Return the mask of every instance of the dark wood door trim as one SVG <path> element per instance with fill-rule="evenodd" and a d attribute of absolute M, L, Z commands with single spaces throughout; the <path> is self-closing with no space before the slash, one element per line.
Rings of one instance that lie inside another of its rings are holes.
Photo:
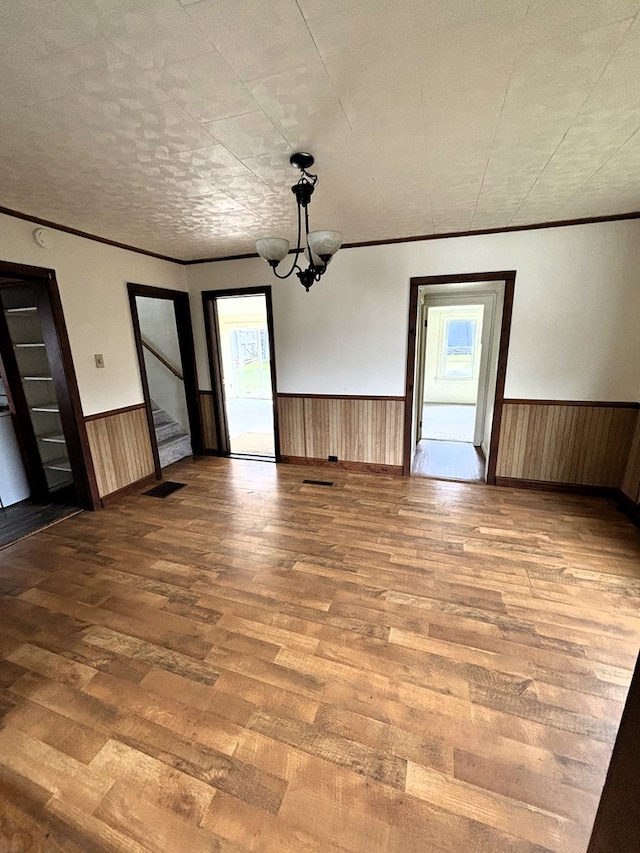
<path fill-rule="evenodd" d="M 498 448 L 504 398 L 504 392 L 515 283 L 516 270 L 432 276 L 410 278 L 410 289 L 406 372 L 403 462 L 403 475 L 410 475 L 411 457 L 411 429 L 414 399 L 415 369 L 419 289 L 425 286 L 456 283 L 478 283 L 496 281 L 505 281 L 505 290 L 499 348 L 498 364 L 494 402 L 494 409 L 487 470 L 487 484 L 495 485 Z"/>
<path fill-rule="evenodd" d="M 0 261 L 0 287 L 14 287 L 22 284 L 32 286 L 36 294 L 43 334 L 60 408 L 61 421 L 65 435 L 77 499 L 84 509 L 99 509 L 101 505 L 92 459 L 63 311 L 54 270 Z M 29 444 L 29 434 L 35 438 L 27 410 L 16 415 L 21 421 L 19 427 L 27 444 L 24 448 L 27 471 L 35 469 L 35 455 L 39 460 L 39 452 Z M 22 391 L 14 377 L 8 376 L 14 401 L 19 406 L 18 400 Z M 10 362 L 11 358 L 5 353 L 5 361 Z"/>
<path fill-rule="evenodd" d="M 640 810 L 638 806 L 638 794 L 640 790 L 640 740 L 637 735 L 640 728 L 640 656 L 637 661 L 613 750 L 611 759 L 598 808 L 587 853 L 636 853 L 640 848 Z"/>
<path fill-rule="evenodd" d="M 102 503 L 99 494 L 88 437 L 79 394 L 60 296 L 54 276 L 47 284 L 48 299 L 38 298 L 38 308 L 42 315 L 42 328 L 47 351 L 51 365 L 53 379 L 60 407 L 60 414 L 67 443 L 68 452 L 77 494 L 81 504 L 85 506 L 89 503 L 93 509 L 102 508 Z M 57 353 L 52 360 L 51 353 Z"/>
<path fill-rule="evenodd" d="M 220 332 L 215 304 L 217 299 L 223 297 L 237 297 L 264 294 L 266 307 L 273 409 L 274 439 L 274 454 L 277 462 L 281 459 L 279 435 L 277 378 L 271 285 L 216 290 L 203 291 L 202 295 L 209 365 L 214 401 L 214 411 L 219 452 L 220 455 L 228 455 L 230 451 L 222 377 L 222 368 L 220 356 Z M 215 341 L 215 348 L 211 345 Z"/>
<path fill-rule="evenodd" d="M 203 448 L 202 431 L 198 401 L 198 386 L 197 373 L 189 297 L 187 292 L 132 283 L 127 284 L 134 335 L 139 364 L 145 407 L 156 474 L 157 479 L 161 479 L 162 474 L 155 432 L 148 379 L 145 365 L 141 330 L 136 301 L 136 296 L 169 300 L 173 302 L 179 346 L 182 364 L 185 396 L 190 427 L 192 448 L 195 454 L 202 454 Z"/>
<path fill-rule="evenodd" d="M 203 292 L 202 296 L 207 353 L 212 391 L 215 430 L 216 430 L 217 455 L 228 455 L 230 451 L 230 445 L 223 387 L 222 365 L 218 355 L 221 351 L 219 326 L 214 299 L 207 296 L 207 292 Z"/>

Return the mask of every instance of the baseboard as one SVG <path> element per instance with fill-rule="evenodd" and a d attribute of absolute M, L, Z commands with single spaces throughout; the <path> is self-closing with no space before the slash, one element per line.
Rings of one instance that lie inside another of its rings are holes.
<path fill-rule="evenodd" d="M 400 476 L 404 473 L 402 466 L 373 463 L 346 461 L 331 462 L 325 459 L 308 457 L 281 455 L 280 462 L 288 464 L 301 465 L 316 467 L 329 468 L 361 473 L 389 474 L 391 475 Z"/>
<path fill-rule="evenodd" d="M 586 496 L 591 496 L 611 498 L 618 498 L 620 490 L 614 487 L 609 487 L 593 485 L 587 485 L 550 481 L 533 480 L 518 478 L 501 477 L 497 476 L 495 484 L 497 486 L 522 489 L 565 493 Z"/>
<path fill-rule="evenodd" d="M 640 504 L 636 504 L 633 500 L 620 490 L 617 497 L 620 510 L 635 524 L 640 528 Z"/>
<path fill-rule="evenodd" d="M 158 480 L 155 473 L 153 473 L 130 484 L 120 489 L 101 497 L 102 505 L 104 506 L 113 502 L 146 486 L 155 484 Z"/>

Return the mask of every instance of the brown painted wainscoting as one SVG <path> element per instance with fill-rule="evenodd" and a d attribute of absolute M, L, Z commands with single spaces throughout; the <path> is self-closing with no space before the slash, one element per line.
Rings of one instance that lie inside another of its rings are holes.
<path fill-rule="evenodd" d="M 88 416 L 85 420 L 91 452 L 97 480 L 100 498 L 111 495 L 149 478 L 156 478 L 148 425 L 144 403 L 133 406 Z"/>
<path fill-rule="evenodd" d="M 334 455 L 342 463 L 362 463 L 367 466 L 385 466 L 379 470 L 401 474 L 403 441 L 404 397 L 388 397 L 279 394 L 277 399 L 282 459 L 299 462 L 306 460 L 312 465 L 321 460 L 326 461 L 329 455 Z"/>
<path fill-rule="evenodd" d="M 634 470 L 629 472 L 630 458 L 638 421 L 638 403 L 624 403 L 527 400 L 504 400 L 497 466 L 497 481 L 499 485 L 514 485 L 514 480 L 611 490 L 619 490 L 628 480 L 630 489 L 634 476 L 636 484 L 640 473 L 640 460 L 636 461 Z"/>

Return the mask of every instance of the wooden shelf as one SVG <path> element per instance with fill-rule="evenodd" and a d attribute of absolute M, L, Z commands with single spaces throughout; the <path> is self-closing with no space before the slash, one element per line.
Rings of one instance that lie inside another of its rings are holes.
<path fill-rule="evenodd" d="M 61 458 L 44 463 L 44 468 L 53 471 L 58 471 L 62 472 L 71 473 L 71 469 L 69 460 L 65 457 L 61 457 Z"/>
<path fill-rule="evenodd" d="M 49 435 L 37 436 L 38 440 L 45 442 L 52 443 L 66 444 L 66 440 L 63 434 L 47 434 Z"/>
<path fill-rule="evenodd" d="M 72 483 L 73 481 L 70 471 L 63 471 L 55 469 L 45 469 L 45 472 L 48 485 L 50 491 L 55 491 Z"/>

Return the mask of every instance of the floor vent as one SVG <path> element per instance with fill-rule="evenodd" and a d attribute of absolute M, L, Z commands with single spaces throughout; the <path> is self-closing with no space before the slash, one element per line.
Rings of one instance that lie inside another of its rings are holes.
<path fill-rule="evenodd" d="M 166 481 L 143 493 L 145 495 L 160 498 L 164 498 L 176 491 L 186 486 L 186 484 L 179 483 L 168 481 Z"/>
<path fill-rule="evenodd" d="M 308 484 L 322 486 L 333 486 L 334 484 L 333 482 L 329 481 L 310 479 L 304 479 L 302 484 Z"/>

